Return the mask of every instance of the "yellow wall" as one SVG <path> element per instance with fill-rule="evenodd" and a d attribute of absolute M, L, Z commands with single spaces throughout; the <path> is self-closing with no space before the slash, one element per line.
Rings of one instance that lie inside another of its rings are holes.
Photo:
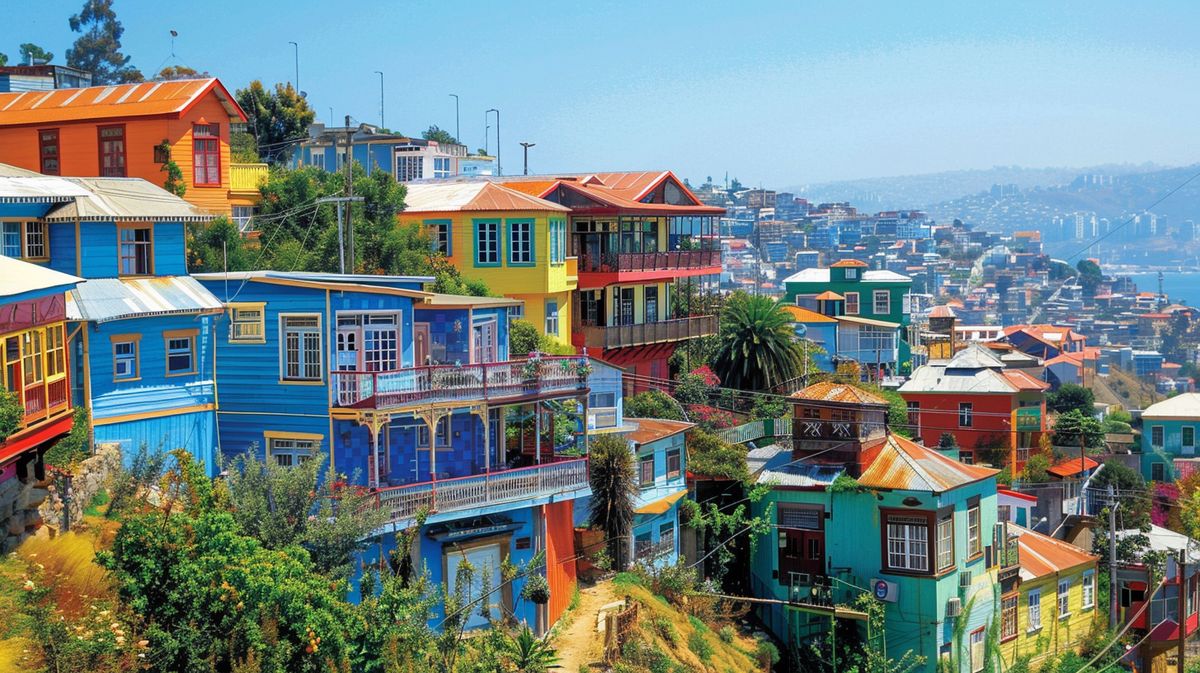
<path fill-rule="evenodd" d="M 623 288 L 632 288 L 634 299 L 634 321 L 639 324 L 646 322 L 645 309 L 645 288 L 650 287 L 658 287 L 658 321 L 667 320 L 669 313 L 669 303 L 668 294 L 671 283 L 651 283 L 642 285 L 613 285 L 605 288 L 606 309 L 609 327 L 618 324 L 618 317 L 613 309 L 613 297 Z"/>
<path fill-rule="evenodd" d="M 1017 636 L 1009 641 L 1002 641 L 1000 645 L 1006 667 L 1013 664 L 1019 657 L 1030 656 L 1036 664 L 1046 657 L 1070 650 L 1077 651 L 1091 633 L 1094 620 L 1098 618 L 1096 568 L 1095 563 L 1060 574 L 1050 575 L 1021 583 L 1019 590 L 1017 616 Z M 1028 596 L 1034 589 L 1040 589 L 1041 628 L 1033 632 L 1029 630 Z M 1068 593 L 1069 616 L 1063 617 L 1058 613 L 1057 587 L 1060 579 L 1067 579 L 1071 583 Z M 1086 571 L 1092 572 L 1093 582 L 1093 606 L 1083 608 L 1083 577 Z"/>
<path fill-rule="evenodd" d="M 482 280 L 491 292 L 525 301 L 525 318 L 544 332 L 545 322 L 545 300 L 557 299 L 559 303 L 559 331 L 553 337 L 568 345 L 571 340 L 571 291 L 577 287 L 577 278 L 567 275 L 568 263 L 551 264 L 549 226 L 550 219 L 561 220 L 563 236 L 567 237 L 566 214 L 531 211 L 476 211 L 468 213 L 402 213 L 397 217 L 400 224 L 417 224 L 428 226 L 447 221 L 451 223 L 452 238 L 449 259 L 465 278 Z M 508 231 L 506 224 L 510 220 L 534 220 L 534 265 L 509 266 L 507 257 Z M 474 224 L 476 220 L 500 220 L 500 265 L 479 267 L 475 263 Z M 569 248 L 564 239 L 564 251 Z"/>

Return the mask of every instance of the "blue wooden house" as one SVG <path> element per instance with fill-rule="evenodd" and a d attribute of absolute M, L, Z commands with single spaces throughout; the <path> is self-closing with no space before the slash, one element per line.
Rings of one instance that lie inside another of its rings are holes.
<path fill-rule="evenodd" d="M 89 407 L 96 442 L 120 442 L 128 461 L 143 444 L 154 452 L 185 448 L 215 471 L 213 320 L 221 311 L 221 302 L 186 274 L 185 227 L 188 222 L 209 220 L 213 217 L 145 180 L 121 178 L 64 178 L 41 176 L 3 167 L 0 177 L 12 189 L 25 189 L 28 197 L 3 209 L 2 253 L 87 280 L 68 293 L 66 307 L 72 392 L 77 405 Z"/>
<path fill-rule="evenodd" d="M 679 521 L 678 502 L 687 495 L 685 433 L 694 424 L 663 419 L 629 419 L 636 428 L 627 437 L 635 454 L 639 491 L 635 506 L 631 559 L 635 562 L 658 567 L 674 564 L 679 559 Z"/>
<path fill-rule="evenodd" d="M 323 453 L 338 477 L 371 489 L 391 517 L 363 558 L 366 565 L 385 564 L 394 545 L 394 531 L 410 525 L 422 509 L 429 513 L 413 555 L 414 567 L 429 571 L 432 581 L 454 591 L 458 564 L 467 559 L 498 587 L 501 563 L 528 564 L 539 551 L 546 551 L 545 575 L 551 587 L 551 603 L 539 606 L 520 599 L 524 578 L 495 594 L 493 616 L 510 615 L 543 629 L 560 615 L 574 588 L 573 501 L 589 492 L 581 419 L 589 416 L 586 358 L 579 356 L 509 360 L 508 311 L 518 300 L 440 295 L 422 291 L 425 277 L 367 276 L 263 271 L 197 275 L 198 281 L 226 302 L 226 320 L 217 337 L 218 421 L 221 451 L 228 456 L 253 449 L 266 459 L 287 466 Z M 470 627 L 487 621 L 475 611 Z"/>

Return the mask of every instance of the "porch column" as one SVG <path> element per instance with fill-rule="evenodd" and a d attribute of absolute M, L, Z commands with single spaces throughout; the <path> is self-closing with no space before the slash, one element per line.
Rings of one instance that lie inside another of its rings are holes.
<path fill-rule="evenodd" d="M 537 464 L 541 464 L 541 415 L 540 402 L 536 401 L 534 403 L 535 427 L 535 460 Z"/>

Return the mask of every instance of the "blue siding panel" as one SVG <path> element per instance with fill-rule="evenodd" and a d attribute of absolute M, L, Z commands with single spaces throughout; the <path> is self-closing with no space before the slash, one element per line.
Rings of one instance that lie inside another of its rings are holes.
<path fill-rule="evenodd" d="M 121 444 L 123 459 L 126 465 L 131 465 L 140 447 L 145 445 L 151 453 L 164 453 L 180 448 L 188 450 L 206 469 L 209 475 L 217 474 L 216 443 L 213 416 L 212 412 L 197 412 L 95 426 L 95 437 L 97 442 L 117 442 Z"/>
<path fill-rule="evenodd" d="M 186 275 L 186 242 L 185 225 L 177 222 L 160 222 L 155 224 L 153 229 L 154 251 L 154 269 L 155 275 Z"/>
<path fill-rule="evenodd" d="M 112 223 L 93 223 L 81 223 L 80 232 L 80 244 L 83 251 L 81 270 L 85 278 L 110 278 L 119 276 L 117 233 L 116 225 Z"/>
<path fill-rule="evenodd" d="M 49 225 L 49 244 L 50 262 L 48 266 L 54 270 L 73 275 L 76 275 L 75 225 L 70 223 L 55 223 Z"/>

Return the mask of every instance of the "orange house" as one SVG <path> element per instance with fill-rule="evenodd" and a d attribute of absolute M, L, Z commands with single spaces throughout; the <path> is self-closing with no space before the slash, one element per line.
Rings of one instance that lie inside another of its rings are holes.
<path fill-rule="evenodd" d="M 257 197 L 257 179 L 266 176 L 265 164 L 232 164 L 229 145 L 231 124 L 246 122 L 246 116 L 227 89 L 213 78 L 23 92 L 0 93 L 0 162 L 51 175 L 86 177 L 138 177 L 160 186 L 166 182 L 165 162 L 173 160 L 183 172 L 184 199 L 211 212 L 230 215 L 236 206 L 253 206 Z"/>

